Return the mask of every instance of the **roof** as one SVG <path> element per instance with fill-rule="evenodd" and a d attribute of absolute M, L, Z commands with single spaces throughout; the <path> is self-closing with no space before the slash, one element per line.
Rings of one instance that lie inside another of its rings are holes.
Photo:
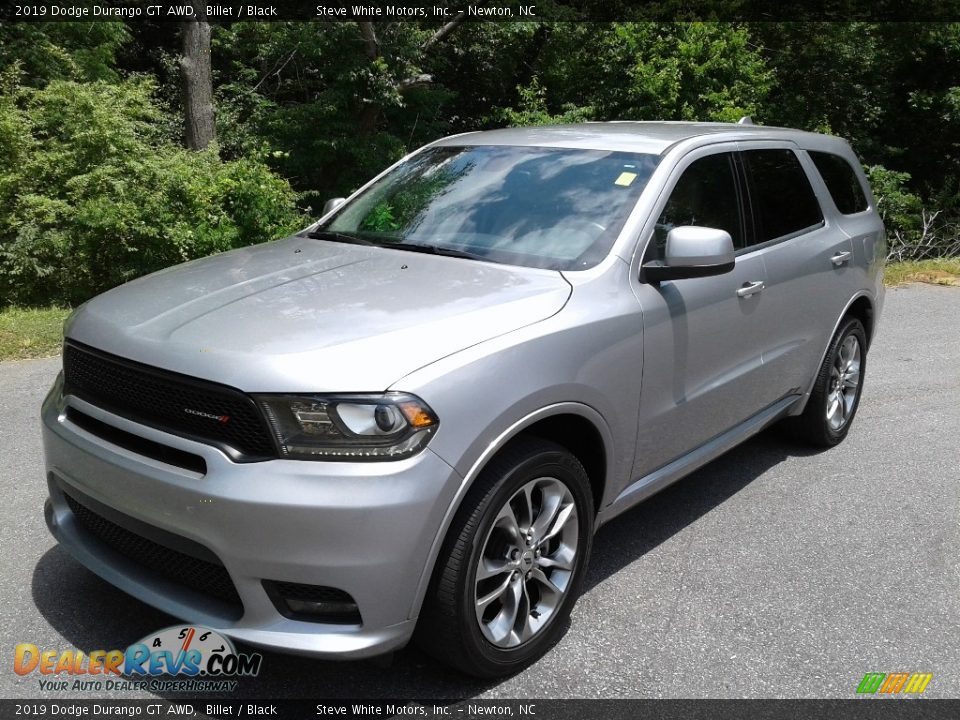
<path fill-rule="evenodd" d="M 452 136 L 438 141 L 437 145 L 459 146 L 470 145 L 501 145 L 616 150 L 644 153 L 660 154 L 676 143 L 695 138 L 709 138 L 710 142 L 769 139 L 774 140 L 791 140 L 802 146 L 842 143 L 842 139 L 793 129 L 758 125 L 726 123 L 690 122 L 615 121 L 560 125 L 536 126 L 483 131 Z"/>

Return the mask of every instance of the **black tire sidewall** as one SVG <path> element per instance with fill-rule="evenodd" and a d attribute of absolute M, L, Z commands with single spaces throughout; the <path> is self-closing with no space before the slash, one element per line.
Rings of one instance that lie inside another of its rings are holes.
<path fill-rule="evenodd" d="M 469 555 L 459 582 L 458 601 L 460 631 L 465 642 L 472 651 L 474 662 L 483 674 L 502 675 L 517 671 L 538 658 L 556 642 L 562 633 L 571 609 L 580 593 L 592 544 L 593 526 L 593 502 L 587 478 L 581 466 L 571 455 L 561 449 L 551 450 L 544 449 L 514 466 L 497 481 L 494 492 L 486 497 L 483 516 L 471 538 Z M 531 480 L 543 477 L 551 477 L 560 481 L 569 489 L 577 505 L 579 532 L 576 560 L 570 586 L 550 623 L 533 638 L 517 648 L 503 649 L 493 645 L 484 637 L 476 620 L 473 595 L 478 561 L 488 534 L 499 511 L 519 488 Z"/>
<path fill-rule="evenodd" d="M 867 363 L 867 348 L 864 328 L 858 319 L 850 319 L 840 328 L 831 345 L 830 351 L 825 359 L 818 381 L 816 391 L 816 403 L 814 408 L 821 424 L 824 437 L 832 444 L 837 444 L 845 438 L 856 416 L 863 390 Z M 857 338 L 860 348 L 860 376 L 855 399 L 848 418 L 842 427 L 836 431 L 830 427 L 826 417 L 827 404 L 829 400 L 830 382 L 830 370 L 833 366 L 843 343 L 851 334 Z"/>

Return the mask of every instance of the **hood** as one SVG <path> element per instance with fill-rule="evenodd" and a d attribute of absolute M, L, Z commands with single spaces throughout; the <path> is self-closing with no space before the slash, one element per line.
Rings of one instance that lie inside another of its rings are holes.
<path fill-rule="evenodd" d="M 427 364 L 468 347 L 550 317 L 562 309 L 572 290 L 559 272 L 499 265 L 464 259 L 317 240 L 296 236 L 279 241 L 237 250 L 173 267 L 131 282 L 96 297 L 77 310 L 66 326 L 67 337 L 135 361 L 257 392 L 379 391 Z"/>

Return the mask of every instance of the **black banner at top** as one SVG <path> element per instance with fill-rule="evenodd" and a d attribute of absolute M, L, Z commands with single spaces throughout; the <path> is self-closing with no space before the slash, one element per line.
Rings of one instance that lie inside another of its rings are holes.
<path fill-rule="evenodd" d="M 180 22 L 198 19 L 221 23 L 248 21 L 269 22 L 288 21 L 333 22 L 347 21 L 402 22 L 496 21 L 505 22 L 710 21 L 774 22 L 795 21 L 866 21 L 870 22 L 947 21 L 960 20 L 960 0 L 810 0 L 801 4 L 772 0 L 478 0 L 463 3 L 450 0 L 387 2 L 380 0 L 360 0 L 353 2 L 338 0 L 257 0 L 208 2 L 203 0 L 27 0 L 12 0 L 0 8 L 0 20 L 11 22 L 123 21 Z"/>

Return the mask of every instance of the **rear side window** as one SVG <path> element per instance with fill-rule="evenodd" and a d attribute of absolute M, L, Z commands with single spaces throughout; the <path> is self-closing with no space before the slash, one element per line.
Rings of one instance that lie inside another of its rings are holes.
<path fill-rule="evenodd" d="M 822 211 L 807 177 L 795 153 L 786 149 L 745 150 L 742 155 L 749 183 L 750 195 L 756 227 L 756 242 L 760 243 L 800 232 L 823 223 Z"/>
<path fill-rule="evenodd" d="M 840 156 L 830 153 L 809 151 L 810 156 L 818 170 L 838 210 L 843 214 L 852 214 L 864 211 L 868 206 L 867 201 L 862 188 L 854 170 L 847 160 Z"/>

